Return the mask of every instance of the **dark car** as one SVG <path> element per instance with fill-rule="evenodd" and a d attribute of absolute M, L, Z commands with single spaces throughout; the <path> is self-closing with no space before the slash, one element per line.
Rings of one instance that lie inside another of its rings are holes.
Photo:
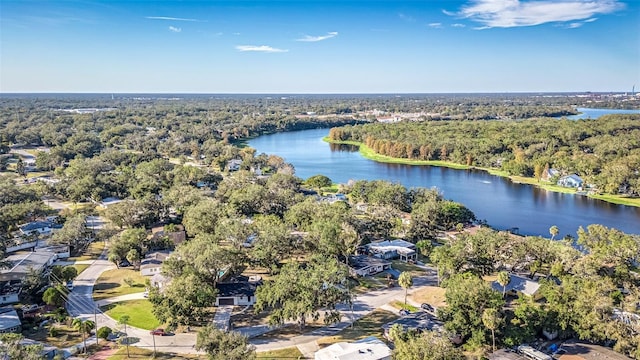
<path fill-rule="evenodd" d="M 425 303 L 421 304 L 421 309 L 425 310 L 425 311 L 433 313 L 435 310 L 433 306 L 429 304 Z"/>
<path fill-rule="evenodd" d="M 405 309 L 401 309 L 399 312 L 400 315 L 405 316 L 410 314 L 410 311 Z"/>
<path fill-rule="evenodd" d="M 165 336 L 166 334 L 164 330 L 164 329 L 159 328 L 151 331 L 150 332 L 151 335 Z"/>

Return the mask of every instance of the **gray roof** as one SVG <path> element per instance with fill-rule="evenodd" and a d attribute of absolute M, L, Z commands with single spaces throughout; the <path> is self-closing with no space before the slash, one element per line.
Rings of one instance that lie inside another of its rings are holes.
<path fill-rule="evenodd" d="M 444 329 L 443 323 L 435 318 L 431 315 L 427 313 L 422 311 L 417 311 L 419 312 L 412 313 L 396 320 L 388 323 L 381 327 L 386 331 L 390 328 L 395 324 L 401 324 L 405 330 L 412 329 L 429 330 L 440 331 Z"/>
<path fill-rule="evenodd" d="M 18 326 L 21 326 L 21 322 L 15 309 L 7 308 L 0 308 L 0 331 Z"/>
<path fill-rule="evenodd" d="M 364 255 L 360 255 L 356 256 L 349 256 L 349 265 L 352 269 L 357 270 L 371 266 L 384 265 L 390 265 L 391 263 L 378 258 L 371 257 Z"/>
<path fill-rule="evenodd" d="M 531 296 L 535 295 L 541 285 L 537 282 L 530 279 L 513 274 L 510 274 L 510 282 L 506 286 L 506 291 L 513 291 L 520 292 L 526 295 Z M 492 284 L 492 288 L 497 291 L 502 292 L 503 290 L 503 286 L 499 284 L 496 279 Z"/>
<path fill-rule="evenodd" d="M 241 281 L 243 282 L 218 283 L 216 286 L 218 290 L 218 297 L 223 297 L 250 296 L 254 296 L 255 292 L 259 284 L 261 283 L 257 282 Z"/>
<path fill-rule="evenodd" d="M 44 251 L 37 251 L 33 252 L 23 252 L 12 254 L 5 259 L 13 265 L 9 268 L 0 270 L 0 281 L 21 280 L 25 277 L 29 270 L 29 269 L 33 269 L 37 271 L 43 270 L 56 255 L 55 253 Z"/>
<path fill-rule="evenodd" d="M 52 222 L 48 221 L 34 221 L 36 222 L 31 222 L 20 226 L 20 230 L 24 232 L 29 231 L 38 230 L 36 229 L 52 228 L 54 224 Z"/>

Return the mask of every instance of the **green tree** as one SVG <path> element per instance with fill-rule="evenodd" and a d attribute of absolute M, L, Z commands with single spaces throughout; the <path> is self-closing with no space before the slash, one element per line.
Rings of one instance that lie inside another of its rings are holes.
<path fill-rule="evenodd" d="M 555 236 L 557 236 L 559 232 L 559 228 L 555 225 L 554 225 L 550 227 L 549 231 L 552 236 L 551 240 L 554 240 Z"/>
<path fill-rule="evenodd" d="M 66 296 L 66 288 L 60 285 L 48 288 L 43 294 L 42 297 L 43 300 L 46 304 L 58 307 L 62 307 L 65 302 L 65 297 L 62 295 L 65 294 Z"/>
<path fill-rule="evenodd" d="M 124 326 L 124 330 L 125 336 L 124 340 L 126 345 L 127 357 L 130 357 L 129 348 L 129 339 L 127 331 L 127 326 L 130 320 L 130 316 L 128 315 L 123 315 L 118 319 L 118 324 L 120 324 Z"/>
<path fill-rule="evenodd" d="M 315 255 L 305 264 L 290 262 L 284 265 L 278 275 L 272 280 L 267 281 L 257 289 L 256 295 L 257 301 L 255 305 L 256 312 L 260 312 L 270 308 L 270 324 L 281 324 L 288 320 L 297 320 L 301 330 L 305 327 L 306 318 L 310 317 L 315 320 L 320 319 L 320 308 L 324 308 L 324 320 L 326 324 L 340 321 L 340 312 L 335 308 L 338 304 L 352 302 L 349 293 L 343 286 L 347 276 L 346 266 L 333 258 Z"/>
<path fill-rule="evenodd" d="M 97 330 L 97 336 L 102 339 L 107 340 L 110 335 L 112 334 L 112 330 L 111 328 L 107 326 L 103 326 Z"/>
<path fill-rule="evenodd" d="M 509 273 L 505 271 L 502 271 L 498 273 L 497 280 L 499 284 L 503 287 L 503 297 L 505 297 L 506 293 L 506 287 L 509 283 L 510 281 L 510 277 Z"/>
<path fill-rule="evenodd" d="M 126 256 L 127 261 L 135 267 L 137 268 L 139 265 L 141 258 L 141 256 L 137 249 L 133 248 L 131 249 L 130 249 Z"/>
<path fill-rule="evenodd" d="M 485 327 L 491 331 L 492 341 L 492 350 L 496 352 L 495 337 L 495 332 L 501 325 L 503 321 L 498 310 L 494 308 L 485 308 L 482 314 L 482 321 Z"/>
<path fill-rule="evenodd" d="M 6 333 L 4 334 L 0 334 L 0 356 L 9 359 L 32 360 L 42 360 L 43 345 L 23 345 L 20 343 L 24 337 L 20 334 Z"/>
<path fill-rule="evenodd" d="M 52 237 L 52 242 L 59 244 L 69 245 L 73 249 L 83 245 L 87 238 L 87 233 L 85 215 L 81 214 L 78 214 L 67 219 L 61 229 L 55 232 Z"/>
<path fill-rule="evenodd" d="M 91 333 L 91 332 L 95 327 L 96 326 L 94 322 L 90 320 L 84 320 L 81 318 L 74 318 L 72 325 L 82 336 L 84 348 L 84 352 L 86 352 L 86 335 Z"/>
<path fill-rule="evenodd" d="M 326 176 L 322 175 L 316 175 L 309 177 L 305 182 L 306 185 L 316 189 L 317 189 L 319 193 L 321 189 L 332 185 L 332 183 L 331 179 Z"/>
<path fill-rule="evenodd" d="M 425 331 L 419 334 L 409 334 L 405 340 L 401 339 L 394 341 L 395 348 L 393 352 L 393 359 L 398 360 L 404 360 L 408 359 L 417 360 L 464 360 L 465 357 L 461 350 L 455 347 L 447 337 L 440 333 L 429 331 Z"/>
<path fill-rule="evenodd" d="M 203 351 L 206 353 L 209 360 L 251 360 L 256 359 L 256 355 L 255 348 L 248 342 L 248 338 L 237 332 L 227 332 L 217 329 L 212 326 L 208 326 L 203 328 L 198 332 L 195 346 L 196 350 Z"/>
<path fill-rule="evenodd" d="M 408 290 L 412 285 L 413 287 L 413 279 L 411 273 L 407 272 L 402 272 L 398 278 L 398 282 L 401 287 L 405 289 L 404 303 L 407 304 L 407 298 Z"/>

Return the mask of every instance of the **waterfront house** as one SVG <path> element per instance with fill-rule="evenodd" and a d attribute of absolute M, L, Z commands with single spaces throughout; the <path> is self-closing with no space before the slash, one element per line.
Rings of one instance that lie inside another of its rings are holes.
<path fill-rule="evenodd" d="M 544 171 L 541 177 L 543 180 L 550 181 L 551 179 L 559 177 L 561 174 L 559 170 L 552 168 L 549 169 Z"/>
<path fill-rule="evenodd" d="M 557 185 L 565 187 L 578 188 L 582 187 L 583 185 L 583 180 L 579 176 L 575 174 L 573 174 L 566 176 L 562 177 L 558 180 Z"/>

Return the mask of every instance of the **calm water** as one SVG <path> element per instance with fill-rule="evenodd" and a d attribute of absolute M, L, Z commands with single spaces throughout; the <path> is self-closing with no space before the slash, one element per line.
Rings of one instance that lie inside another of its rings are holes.
<path fill-rule="evenodd" d="M 451 169 L 438 167 L 405 165 L 380 163 L 363 158 L 354 147 L 328 144 L 321 139 L 328 134 L 328 129 L 317 129 L 261 136 L 248 142 L 259 153 L 277 154 L 295 166 L 297 176 L 304 178 L 323 173 L 335 182 L 345 183 L 351 179 L 358 180 L 362 179 L 371 180 L 380 179 L 400 183 L 407 187 L 437 187 L 447 198 L 463 203 L 473 211 L 479 219 L 483 219 L 496 228 L 503 229 L 518 227 L 521 234 L 549 236 L 549 227 L 557 225 L 562 236 L 569 234 L 575 236 L 578 227 L 596 223 L 617 228 L 626 232 L 640 234 L 640 208 L 615 205 L 582 196 L 549 192 L 531 186 L 515 184 L 504 178 L 490 175 L 484 171 Z"/>
<path fill-rule="evenodd" d="M 611 109 L 604 109 L 582 108 L 576 108 L 576 110 L 581 113 L 574 115 L 565 117 L 570 120 L 587 119 L 596 119 L 603 115 L 612 114 L 639 114 L 640 110 Z"/>

